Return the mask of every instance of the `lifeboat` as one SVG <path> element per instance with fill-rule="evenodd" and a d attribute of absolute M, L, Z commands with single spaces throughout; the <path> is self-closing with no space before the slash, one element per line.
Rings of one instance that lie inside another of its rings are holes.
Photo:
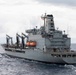
<path fill-rule="evenodd" d="M 34 41 L 28 41 L 26 44 L 26 46 L 33 47 L 37 46 L 36 45 L 36 42 Z"/>
<path fill-rule="evenodd" d="M 28 42 L 27 41 L 26 46 L 30 46 L 30 42 Z"/>
<path fill-rule="evenodd" d="M 37 46 L 36 45 L 36 43 L 37 42 L 34 41 L 30 42 L 30 46 L 33 47 Z"/>

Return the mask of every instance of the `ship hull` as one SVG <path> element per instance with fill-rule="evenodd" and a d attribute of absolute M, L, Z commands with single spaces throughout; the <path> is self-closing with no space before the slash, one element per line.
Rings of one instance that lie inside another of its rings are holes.
<path fill-rule="evenodd" d="M 76 57 L 72 58 L 74 57 L 67 57 L 69 58 L 65 57 L 54 57 L 49 53 L 38 50 L 28 49 L 17 49 L 17 52 L 16 50 L 15 52 L 16 49 L 5 49 L 7 55 L 9 55 L 15 57 L 24 58 L 30 60 L 38 61 L 52 64 L 76 64 Z"/>

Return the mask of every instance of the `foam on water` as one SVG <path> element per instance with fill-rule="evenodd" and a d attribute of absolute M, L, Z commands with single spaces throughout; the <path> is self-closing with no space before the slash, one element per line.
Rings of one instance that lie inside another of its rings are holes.
<path fill-rule="evenodd" d="M 0 44 L 0 53 L 5 53 L 4 49 Z"/>
<path fill-rule="evenodd" d="M 10 57 L 5 55 L 1 55 L 3 56 L 0 58 L 0 75 L 76 75 L 76 66 L 74 65 L 59 65 L 53 64 L 55 65 L 51 64 L 46 64 L 38 62 L 25 60 L 26 59 L 12 58 Z"/>

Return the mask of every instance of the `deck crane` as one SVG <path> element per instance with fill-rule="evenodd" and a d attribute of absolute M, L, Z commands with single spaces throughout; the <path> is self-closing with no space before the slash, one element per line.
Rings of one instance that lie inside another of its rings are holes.
<path fill-rule="evenodd" d="M 20 35 L 17 33 L 16 36 L 17 43 L 17 47 L 19 47 L 19 38 L 23 39 L 22 40 L 22 47 L 23 49 L 25 44 L 24 43 L 24 37 Z"/>
<path fill-rule="evenodd" d="M 28 36 L 26 34 L 22 33 L 22 34 L 26 39 L 27 37 L 27 42 L 28 40 Z"/>
<path fill-rule="evenodd" d="M 17 48 L 19 48 L 19 42 L 20 44 L 18 33 L 16 33 L 16 40 Z"/>
<path fill-rule="evenodd" d="M 6 34 L 6 38 L 7 48 L 9 45 L 9 40 L 11 40 L 11 45 L 13 45 L 13 41 L 11 36 L 10 38 L 10 36 Z"/>

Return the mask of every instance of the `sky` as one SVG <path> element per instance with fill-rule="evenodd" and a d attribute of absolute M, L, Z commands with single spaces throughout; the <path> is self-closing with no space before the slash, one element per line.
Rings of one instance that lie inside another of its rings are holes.
<path fill-rule="evenodd" d="M 25 33 L 25 30 L 34 28 L 37 26 L 38 26 L 38 28 L 43 25 L 43 20 L 41 19 L 41 15 L 43 15 L 45 13 L 49 14 L 53 14 L 54 18 L 55 26 L 56 30 L 58 27 L 58 29 L 64 31 L 64 29 L 70 38 L 71 36 L 71 41 L 72 43 L 76 43 L 76 0 L 0 0 L 0 43 L 5 43 L 6 41 L 6 34 L 7 34 L 13 37 L 15 41 L 16 32 L 17 33 L 21 34 L 22 32 Z"/>

